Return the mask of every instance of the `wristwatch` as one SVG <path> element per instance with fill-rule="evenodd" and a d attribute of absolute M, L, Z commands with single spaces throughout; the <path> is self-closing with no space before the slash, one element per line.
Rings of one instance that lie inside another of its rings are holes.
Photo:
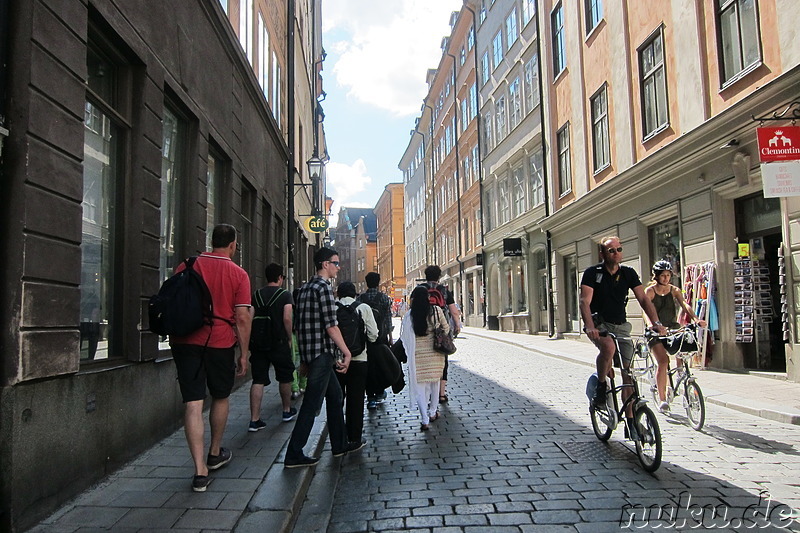
<path fill-rule="evenodd" d="M 658 326 L 663 326 L 663 324 L 659 321 L 657 321 L 653 323 L 655 324 L 653 325 Z"/>

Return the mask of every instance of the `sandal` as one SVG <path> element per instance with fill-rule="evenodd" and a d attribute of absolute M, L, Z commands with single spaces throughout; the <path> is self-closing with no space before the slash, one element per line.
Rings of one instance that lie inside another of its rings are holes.
<path fill-rule="evenodd" d="M 421 424 L 421 431 L 428 431 L 430 428 L 431 427 L 427 424 Z"/>
<path fill-rule="evenodd" d="M 445 394 L 439 396 L 439 403 L 447 403 L 448 401 L 449 400 L 447 395 Z"/>
<path fill-rule="evenodd" d="M 436 421 L 439 417 L 440 416 L 438 412 L 438 410 L 434 415 L 429 418 L 430 422 L 432 422 Z"/>

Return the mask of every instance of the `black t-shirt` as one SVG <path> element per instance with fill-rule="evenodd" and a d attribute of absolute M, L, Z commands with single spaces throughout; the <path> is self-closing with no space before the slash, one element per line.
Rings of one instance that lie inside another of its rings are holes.
<path fill-rule="evenodd" d="M 603 263 L 587 268 L 584 272 L 580 284 L 590 287 L 594 290 L 590 308 L 593 314 L 598 312 L 604 321 L 615 324 L 627 322 L 625 309 L 629 290 L 642 285 L 638 274 L 633 268 L 621 265 L 616 273 L 612 275 L 606 269 Z"/>
<path fill-rule="evenodd" d="M 445 300 L 446 305 L 448 306 L 455 303 L 454 297 L 453 293 L 449 290 L 447 286 L 433 281 L 428 281 L 424 284 L 429 288 L 437 288 L 442 294 Z"/>
<path fill-rule="evenodd" d="M 280 287 L 274 286 L 265 286 L 257 291 L 260 295 L 260 300 L 264 303 L 264 307 L 255 307 L 255 316 L 270 316 L 276 332 L 281 340 L 287 339 L 285 328 L 283 324 L 283 315 L 285 306 L 294 304 L 293 298 L 291 293 Z M 284 291 L 267 310 L 266 306 L 272 299 L 278 290 Z M 258 301 L 255 295 L 252 300 L 254 304 Z"/>

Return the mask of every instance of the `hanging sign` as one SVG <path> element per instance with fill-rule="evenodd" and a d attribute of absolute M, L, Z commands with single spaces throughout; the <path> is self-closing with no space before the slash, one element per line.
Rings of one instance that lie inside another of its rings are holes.
<path fill-rule="evenodd" d="M 503 253 L 504 257 L 520 257 L 523 255 L 522 250 L 521 238 L 507 238 L 503 240 Z"/>
<path fill-rule="evenodd" d="M 782 162 L 764 163 L 760 165 L 762 178 L 763 194 L 765 198 L 800 196 L 800 161 L 780 161 Z"/>
<path fill-rule="evenodd" d="M 305 222 L 305 228 L 309 231 L 315 233 L 321 233 L 325 232 L 328 228 L 328 221 L 326 217 L 322 216 L 308 217 Z"/>
<path fill-rule="evenodd" d="M 800 160 L 800 126 L 783 126 L 781 127 L 761 127 L 757 128 L 757 133 L 760 161 L 765 162 L 794 160 Z"/>

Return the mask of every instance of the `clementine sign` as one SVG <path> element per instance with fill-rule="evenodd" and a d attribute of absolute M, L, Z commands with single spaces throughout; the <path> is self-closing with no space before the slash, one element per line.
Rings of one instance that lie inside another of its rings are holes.
<path fill-rule="evenodd" d="M 800 126 L 783 126 L 781 127 L 763 127 L 757 128 L 757 133 L 760 161 L 765 162 L 795 160 L 800 160 Z"/>

